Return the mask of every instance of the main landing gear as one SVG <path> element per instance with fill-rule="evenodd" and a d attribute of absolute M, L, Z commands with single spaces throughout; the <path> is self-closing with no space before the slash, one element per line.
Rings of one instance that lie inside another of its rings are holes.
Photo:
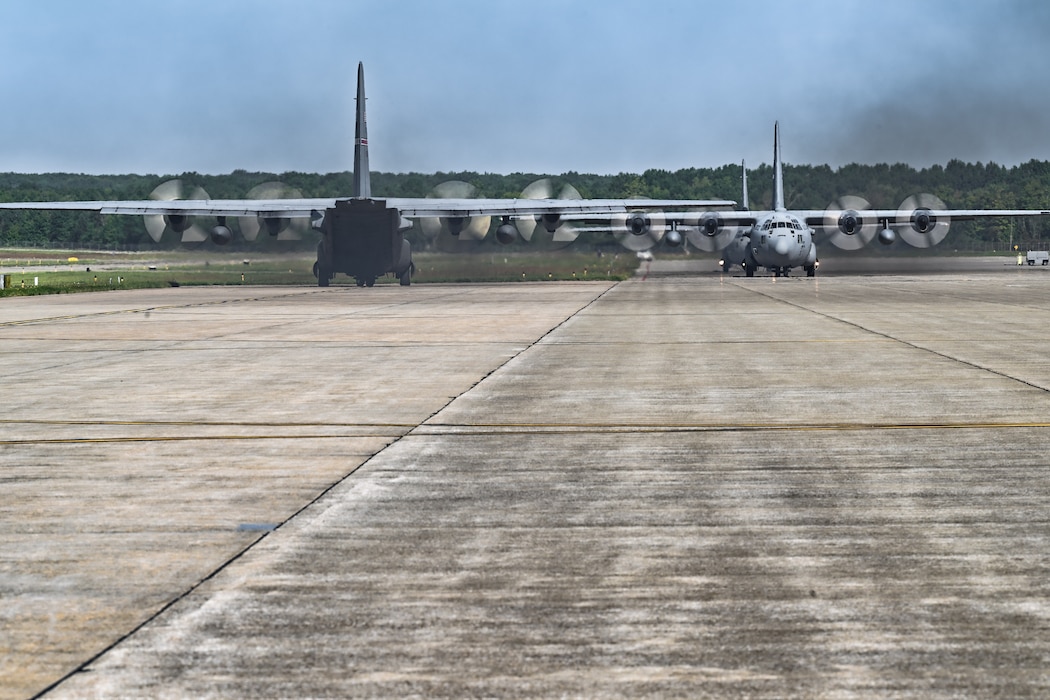
<path fill-rule="evenodd" d="M 784 277 L 789 277 L 791 268 L 787 267 L 774 267 L 768 268 L 772 271 L 775 278 Z M 746 277 L 753 277 L 758 266 L 745 262 L 743 265 Z M 803 268 L 807 277 L 816 277 L 816 265 L 810 265 Z"/>

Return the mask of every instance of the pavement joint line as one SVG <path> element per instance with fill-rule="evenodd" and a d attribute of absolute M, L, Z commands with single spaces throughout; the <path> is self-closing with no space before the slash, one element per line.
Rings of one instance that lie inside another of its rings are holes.
<path fill-rule="evenodd" d="M 36 325 L 80 319 L 97 318 L 125 314 L 142 313 L 187 308 L 194 308 L 232 303 L 253 302 L 278 298 L 295 296 L 312 293 L 310 292 L 297 291 L 296 293 L 282 294 L 271 296 L 256 296 L 233 300 L 228 299 L 179 304 L 128 309 L 121 309 L 82 314 L 78 314 L 0 322 L 0 327 L 6 327 Z"/>
<path fill-rule="evenodd" d="M 389 443 L 385 444 L 346 473 L 324 488 L 309 501 L 280 522 L 272 523 L 273 527 L 267 530 L 259 531 L 259 536 L 185 590 L 175 596 L 125 633 L 38 692 L 31 696 L 30 700 L 36 700 L 46 695 L 74 676 L 89 670 L 90 666 L 118 646 L 130 638 L 215 578 L 253 549 L 261 542 L 298 516 L 319 502 L 340 485 L 344 483 L 386 449 L 401 440 L 405 435 L 399 435 Z"/>
<path fill-rule="evenodd" d="M 548 344 L 545 340 L 576 316 L 584 312 L 624 282 L 617 282 L 610 285 L 587 303 L 565 318 L 534 341 L 508 357 L 503 362 L 480 378 L 457 396 L 450 397 L 448 402 L 425 419 L 404 437 L 408 437 L 421 428 L 426 427 L 432 419 L 449 407 L 456 399 L 470 392 L 519 357 L 534 347 Z"/>
<path fill-rule="evenodd" d="M 941 423 L 837 423 L 815 424 L 712 424 L 678 425 L 553 424 L 465 425 L 434 423 L 420 425 L 401 433 L 282 434 L 248 435 L 223 434 L 219 435 L 86 437 L 0 440 L 0 446 L 50 445 L 59 444 L 102 444 L 209 441 L 311 440 L 386 438 L 396 441 L 404 437 L 429 435 L 458 436 L 502 435 L 515 433 L 545 435 L 707 433 L 730 432 L 816 432 L 938 430 L 989 430 L 1050 428 L 1050 422 L 945 422 Z"/>
<path fill-rule="evenodd" d="M 128 313 L 143 313 L 148 314 L 152 311 L 197 308 L 233 303 L 254 302 L 322 293 L 339 293 L 339 290 L 324 290 L 315 289 L 293 293 L 248 297 L 234 300 L 228 299 L 134 309 L 124 309 L 94 313 L 24 320 L 0 323 L 0 327 L 29 325 L 78 319 L 98 318 Z M 230 342 L 236 342 L 236 336 L 243 332 L 239 330 L 233 333 L 221 333 L 191 340 L 161 340 L 148 347 L 141 347 L 112 351 L 126 355 L 135 355 L 182 350 L 183 346 L 224 339 Z M 29 373 L 50 372 L 73 366 L 87 364 L 77 357 L 76 359 L 60 362 L 44 367 L 37 367 L 21 372 L 11 372 L 8 376 L 16 376 Z M 349 314 L 344 311 L 318 316 L 303 317 L 262 327 L 267 328 L 305 323 L 314 323 L 320 318 L 340 318 Z M 412 303 L 412 299 L 394 300 L 378 308 L 387 308 Z M 454 296 L 454 292 L 435 296 L 436 300 Z M 97 357 L 96 362 L 105 361 Z"/>
<path fill-rule="evenodd" d="M 174 597 L 118 638 L 33 695 L 29 700 L 36 700 L 43 697 L 76 675 L 88 671 L 91 665 L 157 619 L 169 610 L 201 588 L 247 554 L 258 544 L 322 500 L 339 486 L 347 481 L 386 450 L 408 437 L 426 421 L 443 411 L 458 398 L 469 392 L 494 373 L 566 323 L 572 318 L 599 300 L 619 284 L 615 282 L 552 328 L 534 342 L 508 358 L 496 368 L 455 396 L 449 397 L 446 403 L 413 429 L 397 436 L 364 459 L 348 472 L 324 488 L 313 498 L 280 522 L 274 523 L 272 529 L 259 532 L 259 536 L 188 588 Z M 270 436 L 258 436 L 258 439 L 268 439 Z"/>
<path fill-rule="evenodd" d="M 944 291 L 924 294 L 925 300 L 934 297 L 951 300 L 961 300 L 971 303 L 981 303 L 996 306 L 1024 309 L 1030 311 L 1043 308 L 1037 304 L 1030 304 L 1010 303 L 998 300 L 989 300 L 983 297 L 962 293 L 964 290 L 956 290 L 955 294 Z M 914 290 L 906 287 L 887 284 L 884 288 L 897 290 L 903 293 L 910 293 L 914 294 Z"/>
<path fill-rule="evenodd" d="M 318 294 L 337 294 L 346 288 L 337 288 L 326 290 L 319 288 L 299 288 L 292 292 L 263 296 L 248 296 L 236 299 L 225 299 L 127 309 L 120 309 L 90 313 L 67 315 L 0 322 L 0 328 L 43 324 L 80 319 L 99 318 L 124 314 L 147 313 L 232 304 L 246 303 Z M 417 300 L 411 299 L 393 300 L 383 308 L 404 305 Z M 340 313 L 331 315 L 340 316 L 356 312 L 356 309 L 347 309 Z M 439 299 L 455 294 L 451 292 L 434 298 Z M 371 313 L 376 309 L 370 306 L 367 313 Z"/>
<path fill-rule="evenodd" d="M 748 287 L 737 283 L 737 287 L 760 295 L 783 304 L 857 329 L 862 331 L 929 354 L 1021 384 L 1045 393 L 1050 393 L 1050 388 L 1042 386 L 1021 378 L 966 360 L 921 345 L 916 341 L 910 341 L 899 338 L 884 332 L 874 330 L 866 327 L 857 322 L 844 319 L 828 313 L 809 308 L 799 303 L 779 298 L 761 290 Z"/>
<path fill-rule="evenodd" d="M 390 435 L 371 433 L 360 434 L 266 435 L 205 435 L 183 436 L 150 436 L 146 437 L 126 436 L 95 438 L 90 437 L 70 438 L 28 439 L 0 440 L 0 446 L 72 444 L 98 444 L 207 441 L 251 441 L 274 440 L 301 440 L 383 438 L 399 438 L 402 434 Z"/>
<path fill-rule="evenodd" d="M 770 424 L 739 423 L 658 425 L 610 424 L 453 424 L 429 423 L 416 429 L 421 434 L 435 434 L 456 435 L 452 432 L 442 432 L 442 428 L 451 431 L 462 430 L 464 435 L 491 434 L 501 434 L 530 431 L 543 434 L 560 433 L 640 433 L 667 433 L 764 431 L 856 431 L 879 430 L 1018 429 L 1050 428 L 1050 422 L 981 422 L 900 423 L 839 423 Z M 427 432 L 426 428 L 436 429 Z"/>
<path fill-rule="evenodd" d="M 322 428 L 326 427 L 337 428 L 411 428 L 417 425 L 413 423 L 375 422 L 306 422 L 284 421 L 175 421 L 165 420 L 161 421 L 139 420 L 99 420 L 77 419 L 62 420 L 46 419 L 0 419 L 0 425 L 83 425 L 106 426 L 142 426 L 161 427 L 166 426 L 231 427 L 303 427 Z"/>

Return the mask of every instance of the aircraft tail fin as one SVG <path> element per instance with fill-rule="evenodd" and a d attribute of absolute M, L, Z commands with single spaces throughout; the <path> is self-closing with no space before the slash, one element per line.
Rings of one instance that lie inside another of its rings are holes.
<path fill-rule="evenodd" d="M 741 164 L 742 170 L 742 194 L 741 207 L 743 211 L 749 211 L 749 203 L 747 181 L 746 161 L 743 159 Z"/>
<path fill-rule="evenodd" d="M 363 63 L 359 63 L 357 81 L 356 114 L 354 156 L 353 191 L 353 197 L 360 198 L 371 198 L 366 115 L 366 108 Z"/>
<path fill-rule="evenodd" d="M 774 147 L 774 161 L 773 165 L 774 175 L 774 194 L 773 209 L 777 211 L 785 211 L 785 204 L 783 178 L 779 133 L 779 122 L 775 122 Z"/>

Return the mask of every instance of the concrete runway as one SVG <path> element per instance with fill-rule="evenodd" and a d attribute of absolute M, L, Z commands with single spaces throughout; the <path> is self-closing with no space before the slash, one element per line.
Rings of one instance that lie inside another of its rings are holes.
<path fill-rule="evenodd" d="M 1050 275 L 1036 267 L 984 271 L 805 278 L 673 276 L 623 282 L 344 288 L 187 288 L 0 300 L 0 371 L 7 410 L 0 425 L 0 697 L 232 696 L 515 697 L 1046 696 L 1050 689 Z"/>

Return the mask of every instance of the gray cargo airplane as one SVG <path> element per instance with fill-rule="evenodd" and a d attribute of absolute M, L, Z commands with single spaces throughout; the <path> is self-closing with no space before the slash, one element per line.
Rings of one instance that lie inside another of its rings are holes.
<path fill-rule="evenodd" d="M 646 237 L 655 225 L 650 213 L 659 211 L 659 225 L 695 220 L 699 211 L 713 207 L 733 207 L 736 202 L 723 200 L 503 199 L 423 198 L 391 198 L 373 197 L 370 186 L 363 64 L 358 65 L 353 190 L 350 197 L 321 199 L 287 198 L 230 200 L 190 199 L 119 201 L 45 202 L 0 203 L 0 209 L 37 209 L 99 212 L 103 214 L 141 215 L 158 223 L 161 216 L 168 229 L 185 234 L 193 225 L 194 216 L 217 217 L 217 223 L 208 234 L 213 242 L 220 245 L 231 241 L 233 233 L 227 222 L 229 217 L 237 217 L 277 237 L 295 219 L 308 221 L 320 234 L 314 270 L 320 287 L 326 287 L 338 271 L 354 277 L 358 286 L 372 286 L 378 277 L 392 273 L 407 287 L 413 270 L 411 246 L 402 233 L 413 226 L 410 218 L 437 218 L 454 237 L 471 225 L 472 219 L 494 216 L 502 217 L 495 236 L 505 245 L 519 236 L 514 221 L 529 219 L 553 234 L 564 222 L 593 219 L 606 221 L 617 216 L 631 236 Z M 158 240 L 166 227 L 152 226 L 149 232 Z M 488 232 L 487 220 L 481 235 Z"/>
<path fill-rule="evenodd" d="M 1050 210 L 948 210 L 935 196 L 926 194 L 910 197 L 896 210 L 868 209 L 868 203 L 859 197 L 844 197 L 825 210 L 786 210 L 778 122 L 775 126 L 773 163 L 774 181 L 773 210 L 748 212 L 746 170 L 743 175 L 743 211 L 731 212 L 710 211 L 701 215 L 696 226 L 688 231 L 687 239 L 701 249 L 722 252 L 722 269 L 727 272 L 732 265 L 741 265 L 747 277 L 752 277 L 758 268 L 767 268 L 776 276 L 787 275 L 792 268 L 801 267 L 810 277 L 815 276 L 818 260 L 814 238 L 817 228 L 828 232 L 830 242 L 840 248 L 854 250 L 863 247 L 877 235 L 881 244 L 890 245 L 899 237 L 915 247 L 929 247 L 940 242 L 947 233 L 951 219 L 966 220 L 988 217 L 1049 216 Z"/>

